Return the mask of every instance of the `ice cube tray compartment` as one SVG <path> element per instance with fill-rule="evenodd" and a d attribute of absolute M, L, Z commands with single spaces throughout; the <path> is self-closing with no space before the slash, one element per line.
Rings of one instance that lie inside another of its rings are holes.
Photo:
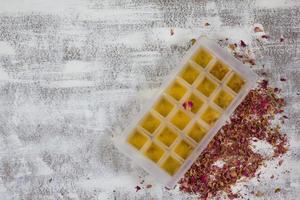
<path fill-rule="evenodd" d="M 184 174 L 224 123 L 229 116 L 243 99 L 253 85 L 256 78 L 255 74 L 245 67 L 238 61 L 214 44 L 207 40 L 202 38 L 192 48 L 187 55 L 184 60 L 171 76 L 161 87 L 158 93 L 148 104 L 141 113 L 131 124 L 125 131 L 125 142 L 117 143 L 117 147 L 130 157 L 169 188 L 175 185 L 178 179 Z"/>

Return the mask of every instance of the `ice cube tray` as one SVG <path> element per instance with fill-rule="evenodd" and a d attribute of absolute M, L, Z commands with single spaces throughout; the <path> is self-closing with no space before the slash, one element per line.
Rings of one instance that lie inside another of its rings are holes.
<path fill-rule="evenodd" d="M 208 39 L 204 38 L 200 38 L 187 53 L 182 62 L 162 85 L 157 93 L 144 107 L 144 108 L 128 127 L 124 132 L 123 137 L 116 139 L 116 146 L 134 161 L 167 187 L 171 189 L 190 167 L 218 131 L 241 102 L 256 82 L 257 78 L 256 74 L 227 52 Z"/>

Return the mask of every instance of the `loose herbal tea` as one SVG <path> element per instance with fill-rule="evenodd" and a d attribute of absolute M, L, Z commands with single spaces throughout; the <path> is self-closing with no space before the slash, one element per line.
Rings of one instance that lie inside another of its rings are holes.
<path fill-rule="evenodd" d="M 238 194 L 232 194 L 231 187 L 240 179 L 246 177 L 254 177 L 259 168 L 267 158 L 260 154 L 253 151 L 251 147 L 251 142 L 260 140 L 264 141 L 273 146 L 274 150 L 273 157 L 277 157 L 286 153 L 288 144 L 286 135 L 280 132 L 280 126 L 272 126 L 272 120 L 278 115 L 282 114 L 285 103 L 284 99 L 279 97 L 280 89 L 267 86 L 269 81 L 263 80 L 256 89 L 252 89 L 230 118 L 230 121 L 222 127 L 200 156 L 180 181 L 180 190 L 185 192 L 199 194 L 200 199 L 205 199 L 209 197 L 214 197 L 223 192 L 227 193 L 229 198 L 233 198 L 238 197 Z M 219 166 L 214 163 L 223 161 L 223 166 Z M 281 118 L 283 120 L 289 118 L 283 114 Z M 281 190 L 276 188 L 275 193 Z M 283 160 L 281 160 L 278 165 L 280 166 Z M 258 195 L 262 196 L 261 191 Z"/>

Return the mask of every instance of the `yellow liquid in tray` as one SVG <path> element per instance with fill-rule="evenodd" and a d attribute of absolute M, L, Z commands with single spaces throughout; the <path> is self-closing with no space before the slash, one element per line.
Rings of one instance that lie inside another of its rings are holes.
<path fill-rule="evenodd" d="M 176 154 L 180 156 L 181 158 L 186 159 L 190 154 L 193 150 L 193 148 L 190 144 L 183 140 L 175 147 L 175 150 L 174 150 Z"/>
<path fill-rule="evenodd" d="M 191 101 L 193 105 L 191 109 L 191 110 L 193 113 L 197 113 L 198 111 L 202 106 L 204 102 L 200 98 L 193 94 L 188 98 L 188 101 Z"/>
<path fill-rule="evenodd" d="M 188 133 L 188 136 L 194 140 L 194 141 L 198 143 L 199 142 L 200 142 L 205 135 L 206 134 L 206 130 L 202 127 L 196 123 L 194 125 Z"/>
<path fill-rule="evenodd" d="M 211 74 L 219 80 L 222 80 L 229 71 L 228 67 L 224 64 L 218 61 L 213 67 L 210 72 Z"/>
<path fill-rule="evenodd" d="M 169 128 L 165 127 L 162 131 L 158 136 L 157 139 L 167 146 L 169 147 L 174 142 L 178 135 L 173 131 Z"/>
<path fill-rule="evenodd" d="M 235 74 L 234 74 L 231 78 L 227 84 L 227 86 L 231 88 L 234 92 L 238 93 L 242 87 L 245 83 L 245 82 L 239 75 Z"/>
<path fill-rule="evenodd" d="M 150 133 L 152 133 L 157 129 L 160 124 L 160 120 L 155 117 L 151 114 L 149 113 L 146 118 L 145 118 L 141 124 L 142 127 Z"/>
<path fill-rule="evenodd" d="M 193 83 L 196 79 L 198 77 L 199 73 L 197 70 L 192 67 L 188 65 L 183 71 L 181 75 L 182 78 L 190 84 L 194 84 Z"/>
<path fill-rule="evenodd" d="M 202 67 L 205 68 L 211 60 L 212 59 L 212 55 L 206 51 L 202 49 L 194 56 L 193 55 L 193 60 Z"/>
<path fill-rule="evenodd" d="M 171 123 L 177 127 L 181 130 L 183 130 L 189 122 L 190 121 L 190 117 L 182 111 L 180 109 L 173 117 L 171 121 Z"/>
<path fill-rule="evenodd" d="M 146 136 L 138 131 L 136 130 L 135 129 L 134 133 L 129 136 L 127 142 L 129 143 L 138 150 L 140 150 L 144 145 L 147 141 L 148 140 Z"/>
<path fill-rule="evenodd" d="M 204 78 L 197 88 L 201 93 L 208 97 L 210 96 L 212 92 L 216 89 L 217 85 L 209 79 L 208 78 Z"/>
<path fill-rule="evenodd" d="M 164 150 L 158 145 L 154 143 L 152 143 L 145 152 L 145 156 L 149 158 L 151 160 L 156 163 L 156 161 L 157 163 L 162 156 L 163 156 L 164 152 Z"/>
<path fill-rule="evenodd" d="M 232 101 L 233 100 L 233 96 L 229 94 L 223 90 L 222 89 L 214 100 L 214 104 L 215 103 L 219 106 L 224 109 L 226 109 Z"/>
<path fill-rule="evenodd" d="M 187 90 L 186 88 L 176 81 L 170 86 L 172 87 L 168 88 L 167 93 L 168 94 L 174 98 L 178 101 L 181 99 L 186 92 Z"/>
<path fill-rule="evenodd" d="M 217 121 L 221 114 L 220 112 L 210 107 L 208 107 L 204 112 L 201 117 L 203 121 L 204 121 L 208 124 L 211 125 L 215 123 Z"/>
<path fill-rule="evenodd" d="M 174 106 L 169 101 L 164 98 L 162 98 L 156 105 L 154 109 L 158 112 L 163 116 L 166 117 L 170 112 L 173 108 Z"/>
<path fill-rule="evenodd" d="M 162 165 L 161 167 L 169 174 L 172 176 L 173 175 L 177 172 L 181 165 L 181 163 L 177 160 L 171 156 L 170 155 Z"/>

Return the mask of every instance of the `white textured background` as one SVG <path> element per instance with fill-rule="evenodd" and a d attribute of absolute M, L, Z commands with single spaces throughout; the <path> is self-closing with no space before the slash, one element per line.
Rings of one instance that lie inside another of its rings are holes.
<path fill-rule="evenodd" d="M 253 70 L 260 72 L 263 64 L 272 84 L 283 88 L 288 103 L 287 114 L 290 118 L 283 128 L 290 138 L 291 149 L 281 167 L 274 169 L 275 161 L 262 168 L 261 183 L 254 180 L 247 183 L 248 189 L 244 187 L 236 187 L 247 193 L 253 190 L 259 190 L 268 193 L 260 199 L 299 199 L 300 181 L 300 137 L 299 133 L 300 95 L 300 0 L 259 0 L 255 1 L 225 0 L 206 1 L 194 0 L 123 0 L 0 0 L 0 199 L 19 199 L 29 200 L 44 199 L 117 199 L 193 199 L 176 190 L 166 191 L 139 168 L 131 165 L 129 161 L 112 146 L 111 138 L 119 134 L 173 68 L 187 49 L 187 44 L 190 39 L 205 34 L 215 39 L 223 39 L 227 37 L 237 41 L 242 39 L 252 46 L 257 60 L 257 65 Z M 262 43 L 256 42 L 252 29 L 253 23 L 261 23 L 271 37 L 269 41 Z M 134 188 L 142 178 L 154 186 L 150 189 L 135 192 Z M 280 187 L 282 192 L 274 194 L 274 187 Z M 279 77 L 286 77 L 288 81 L 283 83 L 279 81 Z M 174 28 L 175 35 L 170 36 L 170 27 Z M 281 35 L 287 39 L 283 42 L 278 42 Z M 276 177 L 273 181 L 269 178 L 273 173 Z M 247 194 L 246 199 L 255 197 Z M 203 26 L 208 21 L 211 26 Z"/>

